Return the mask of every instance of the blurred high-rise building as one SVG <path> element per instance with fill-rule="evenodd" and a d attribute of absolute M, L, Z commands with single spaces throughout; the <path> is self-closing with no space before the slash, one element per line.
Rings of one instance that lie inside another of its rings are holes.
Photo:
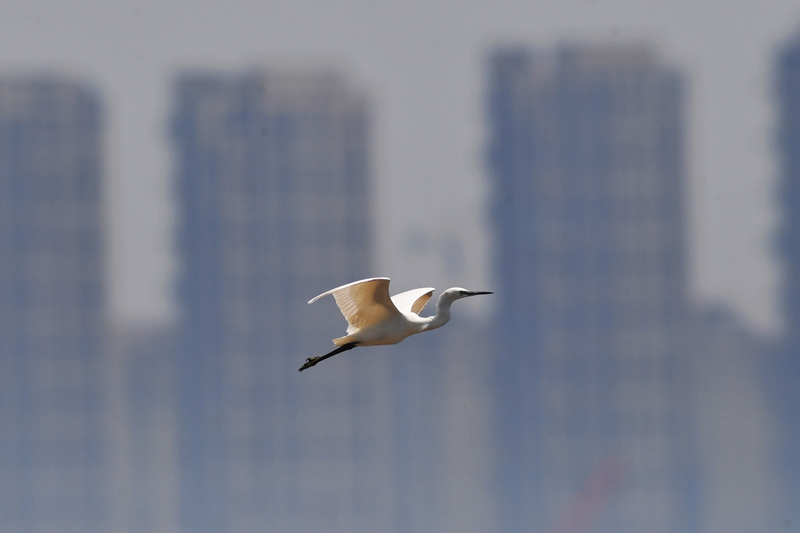
<path fill-rule="evenodd" d="M 412 533 L 423 531 L 466 533 L 496 531 L 494 488 L 494 446 L 491 380 L 487 379 L 491 369 L 492 335 L 486 323 L 468 319 L 466 302 L 455 306 L 452 321 L 443 329 L 408 338 L 399 345 L 388 347 L 392 380 L 392 402 L 395 449 L 395 476 L 397 519 L 394 531 L 398 533 Z"/>
<path fill-rule="evenodd" d="M 780 164 L 780 175 L 779 179 L 781 210 L 780 241 L 780 258 L 783 264 L 782 306 L 784 323 L 784 334 L 783 345 L 778 354 L 772 376 L 772 388 L 778 392 L 776 399 L 781 413 L 782 444 L 781 469 L 784 476 L 787 519 L 800 524 L 800 417 L 800 304 L 800 35 L 784 46 L 779 54 L 777 67 L 778 125 L 778 153 Z"/>
<path fill-rule="evenodd" d="M 103 245 L 101 109 L 98 95 L 85 85 L 54 76 L 0 79 L 0 531 L 107 532 L 109 509 L 103 366 L 105 348 L 106 312 Z"/>
<path fill-rule="evenodd" d="M 112 531 L 120 533 L 178 533 L 177 450 L 176 373 L 175 362 L 175 332 L 173 326 L 157 325 L 119 328 L 111 334 L 108 363 L 109 407 L 112 414 L 109 421 L 109 432 L 111 436 L 112 504 Z"/>
<path fill-rule="evenodd" d="M 371 275 L 371 241 L 368 107 L 361 93 L 330 72 L 250 72 L 239 76 L 220 74 L 184 74 L 177 82 L 173 127 L 176 150 L 176 194 L 179 207 L 179 344 L 178 437 L 181 516 L 184 532 L 384 532 L 392 520 L 391 437 L 388 410 L 389 389 L 385 358 L 343 355 L 300 374 L 297 370 L 305 358 L 331 350 L 330 339 L 341 335 L 346 324 L 330 298 L 309 307 L 309 298 L 341 284 Z"/>
<path fill-rule="evenodd" d="M 682 331 L 686 302 L 682 125 L 682 85 L 680 77 L 645 46 L 566 46 L 552 52 L 506 49 L 495 52 L 490 63 L 490 162 L 493 187 L 492 214 L 495 236 L 494 267 L 498 297 L 496 374 L 499 451 L 499 514 L 503 531 L 688 532 L 696 527 L 697 486 L 695 481 L 690 372 Z"/>
<path fill-rule="evenodd" d="M 743 533 L 778 530 L 782 524 L 780 500 L 781 489 L 776 480 L 776 420 L 774 406 L 768 401 L 773 391 L 764 387 L 765 363 L 774 349 L 772 343 L 747 330 L 731 312 L 722 306 L 711 309 L 693 311 L 688 329 L 693 372 L 695 427 L 700 485 L 699 494 L 698 531 L 710 533 Z"/>

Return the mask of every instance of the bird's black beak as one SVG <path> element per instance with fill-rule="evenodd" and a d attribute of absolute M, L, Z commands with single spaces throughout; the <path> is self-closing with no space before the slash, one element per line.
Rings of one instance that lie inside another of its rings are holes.
<path fill-rule="evenodd" d="M 494 294 L 493 292 L 489 291 L 467 291 L 465 295 L 466 296 L 484 295 L 489 294 Z"/>

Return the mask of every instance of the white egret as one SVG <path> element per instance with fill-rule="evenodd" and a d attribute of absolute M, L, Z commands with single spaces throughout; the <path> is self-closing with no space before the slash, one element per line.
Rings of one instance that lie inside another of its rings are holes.
<path fill-rule="evenodd" d="M 303 371 L 325 359 L 358 346 L 367 346 L 397 344 L 410 335 L 439 328 L 450 320 L 450 307 L 455 300 L 471 296 L 494 293 L 486 291 L 471 291 L 458 287 L 448 289 L 441 294 L 437 303 L 435 316 L 425 317 L 418 316 L 431 297 L 435 289 L 429 287 L 410 290 L 390 297 L 389 292 L 390 278 L 378 277 L 353 282 L 336 288 L 319 295 L 309 301 L 310 304 L 327 295 L 331 294 L 348 323 L 346 336 L 332 340 L 337 348 L 327 354 L 307 359 L 299 371 Z"/>

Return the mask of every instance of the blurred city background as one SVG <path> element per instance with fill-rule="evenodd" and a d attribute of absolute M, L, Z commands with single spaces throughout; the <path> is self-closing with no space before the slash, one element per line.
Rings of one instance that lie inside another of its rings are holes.
<path fill-rule="evenodd" d="M 0 6 L 0 532 L 134 533 L 347 532 L 735 533 L 800 531 L 800 7 L 795 0 L 670 2 L 614 0 L 428 2 L 298 1 L 35 2 L 12 0 Z M 324 354 L 346 326 L 332 299 L 307 306 L 309 298 L 343 283 L 370 276 L 390 276 L 394 293 L 425 285 L 490 290 L 496 295 L 460 304 L 447 328 L 394 345 L 347 352 L 299 375 L 304 358 Z"/>

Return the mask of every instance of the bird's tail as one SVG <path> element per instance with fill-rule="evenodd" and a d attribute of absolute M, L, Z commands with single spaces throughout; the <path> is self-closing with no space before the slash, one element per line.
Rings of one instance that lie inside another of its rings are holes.
<path fill-rule="evenodd" d="M 353 342 L 350 335 L 346 335 L 348 336 L 341 337 L 333 340 L 334 345 L 337 346 L 342 346 L 347 344 Z"/>

